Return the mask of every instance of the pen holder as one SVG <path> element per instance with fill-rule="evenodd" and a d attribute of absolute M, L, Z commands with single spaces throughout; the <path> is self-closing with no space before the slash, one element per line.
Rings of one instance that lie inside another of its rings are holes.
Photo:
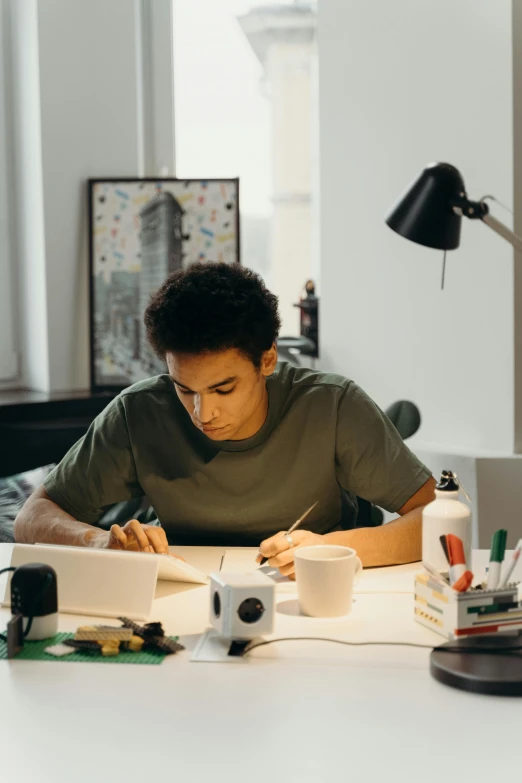
<path fill-rule="evenodd" d="M 465 592 L 457 592 L 444 582 L 426 573 L 416 575 L 415 584 L 415 620 L 450 640 L 472 635 L 489 634 L 505 631 L 512 631 L 522 628 L 522 606 L 518 598 L 518 583 L 510 583 L 505 587 L 493 590 L 472 588 Z"/>

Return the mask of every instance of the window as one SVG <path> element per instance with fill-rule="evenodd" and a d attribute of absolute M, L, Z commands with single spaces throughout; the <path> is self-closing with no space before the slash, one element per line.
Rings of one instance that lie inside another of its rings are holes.
<path fill-rule="evenodd" d="M 8 144 L 10 136 L 8 132 L 7 121 L 8 116 L 7 107 L 9 85 L 7 55 L 8 47 L 4 45 L 6 31 L 5 16 L 6 6 L 3 2 L 0 6 L 0 383 L 13 380 L 17 377 L 18 369 L 15 348 L 14 317 L 14 292 L 12 242 L 12 222 L 10 218 L 9 191 L 9 165 Z"/>
<path fill-rule="evenodd" d="M 284 334 L 299 334 L 299 313 L 295 305 L 308 277 L 318 282 L 319 267 L 317 198 L 318 124 L 316 29 L 315 3 L 264 5 L 238 0 L 176 0 L 174 19 L 174 65 L 176 176 L 205 178 L 240 176 L 241 244 L 241 262 L 261 274 L 269 288 L 279 295 Z"/>

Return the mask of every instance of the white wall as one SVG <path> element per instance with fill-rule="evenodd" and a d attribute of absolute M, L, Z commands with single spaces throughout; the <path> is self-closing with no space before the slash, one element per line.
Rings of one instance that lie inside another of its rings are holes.
<path fill-rule="evenodd" d="M 137 59 L 134 9 L 131 3 L 75 0 L 67 2 L 47 2 L 38 3 L 43 174 L 50 372 L 53 390 L 88 386 L 88 345 L 87 204 L 85 179 L 89 176 L 134 176 L 138 171 L 138 92 L 136 86 Z"/>
<path fill-rule="evenodd" d="M 87 212 L 87 177 L 103 177 L 157 175 L 165 167 L 172 176 L 174 168 L 172 39 L 171 0 L 38 0 L 12 0 L 13 82 L 17 135 L 16 160 L 18 247 L 23 324 L 22 355 L 24 359 L 23 385 L 46 391 L 80 389 L 89 387 Z"/>
<path fill-rule="evenodd" d="M 9 53 L 5 44 L 8 43 L 8 29 L 7 6 L 5 0 L 0 0 L 0 202 L 0 384 L 17 376 L 17 368 L 15 321 L 15 292 L 11 261 L 11 249 L 13 244 L 14 232 L 12 217 L 11 191 L 13 171 L 9 151 L 9 140 L 5 131 L 10 128 L 8 121 L 11 75 Z"/>
<path fill-rule="evenodd" d="M 506 204 L 513 205 L 513 91 L 511 2 L 507 0 L 396 0 L 371 4 L 365 0 L 320 0 L 319 9 L 322 282 L 321 319 L 322 366 L 356 379 L 383 408 L 400 397 L 415 400 L 424 416 L 420 440 L 437 449 L 512 453 L 514 446 L 514 313 L 513 252 L 509 245 L 482 224 L 463 223 L 461 249 L 448 254 L 446 291 L 439 291 L 442 253 L 415 245 L 393 233 L 384 223 L 385 216 L 403 191 L 429 161 L 449 161 L 461 170 L 471 199 L 491 193 Z M 509 224 L 509 213 L 493 209 L 496 216 Z"/>
<path fill-rule="evenodd" d="M 16 239 L 12 247 L 12 257 L 16 258 L 19 325 L 19 346 L 22 358 L 22 379 L 30 388 L 45 389 L 49 387 L 49 349 L 47 314 L 47 289 L 45 271 L 45 239 L 44 235 L 40 105 L 37 12 L 36 0 L 22 0 L 10 5 L 10 53 L 12 57 L 12 126 L 11 140 L 13 147 L 13 215 Z"/>
<path fill-rule="evenodd" d="M 489 456 L 479 456 L 449 451 L 429 452 L 421 448 L 415 450 L 420 459 L 428 466 L 435 476 L 440 476 L 442 469 L 451 469 L 455 472 L 471 498 L 472 524 L 472 548 L 489 549 L 494 532 L 501 527 L 508 530 L 507 548 L 514 548 L 522 533 L 520 521 L 520 509 L 522 505 L 522 454 L 512 455 L 507 457 Z M 387 521 L 395 517 L 391 514 L 386 514 Z M 461 499 L 466 502 L 463 494 Z"/>

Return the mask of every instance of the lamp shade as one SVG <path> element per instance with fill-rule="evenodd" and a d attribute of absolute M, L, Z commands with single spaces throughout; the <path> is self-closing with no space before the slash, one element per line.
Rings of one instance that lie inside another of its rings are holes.
<path fill-rule="evenodd" d="M 457 248 L 460 242 L 461 216 L 453 212 L 453 205 L 465 198 L 465 186 L 460 172 L 452 165 L 445 163 L 435 163 L 427 166 L 394 207 L 386 219 L 387 225 L 400 235 L 416 243 L 436 249 L 449 250 Z"/>

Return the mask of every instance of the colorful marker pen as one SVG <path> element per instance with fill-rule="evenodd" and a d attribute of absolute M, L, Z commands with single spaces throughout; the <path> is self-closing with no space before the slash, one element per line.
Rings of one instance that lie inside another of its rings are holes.
<path fill-rule="evenodd" d="M 426 571 L 435 579 L 440 581 L 449 586 L 449 581 L 448 577 L 444 574 L 440 572 L 433 566 L 427 562 L 423 560 L 423 566 Z"/>
<path fill-rule="evenodd" d="M 450 566 L 449 572 L 450 584 L 455 591 L 462 592 L 468 590 L 472 583 L 473 575 L 471 571 L 467 568 L 463 543 L 459 537 L 453 534 L 447 534 L 446 541 Z"/>
<path fill-rule="evenodd" d="M 507 530 L 503 529 L 498 529 L 493 535 L 490 556 L 489 568 L 487 582 L 487 589 L 493 590 L 498 587 L 500 578 L 501 566 L 504 559 L 507 539 Z"/>
<path fill-rule="evenodd" d="M 509 580 L 518 561 L 519 560 L 522 548 L 522 537 L 518 542 L 512 556 L 511 560 L 508 566 L 505 574 L 501 579 L 499 587 L 505 587 L 509 582 Z"/>

